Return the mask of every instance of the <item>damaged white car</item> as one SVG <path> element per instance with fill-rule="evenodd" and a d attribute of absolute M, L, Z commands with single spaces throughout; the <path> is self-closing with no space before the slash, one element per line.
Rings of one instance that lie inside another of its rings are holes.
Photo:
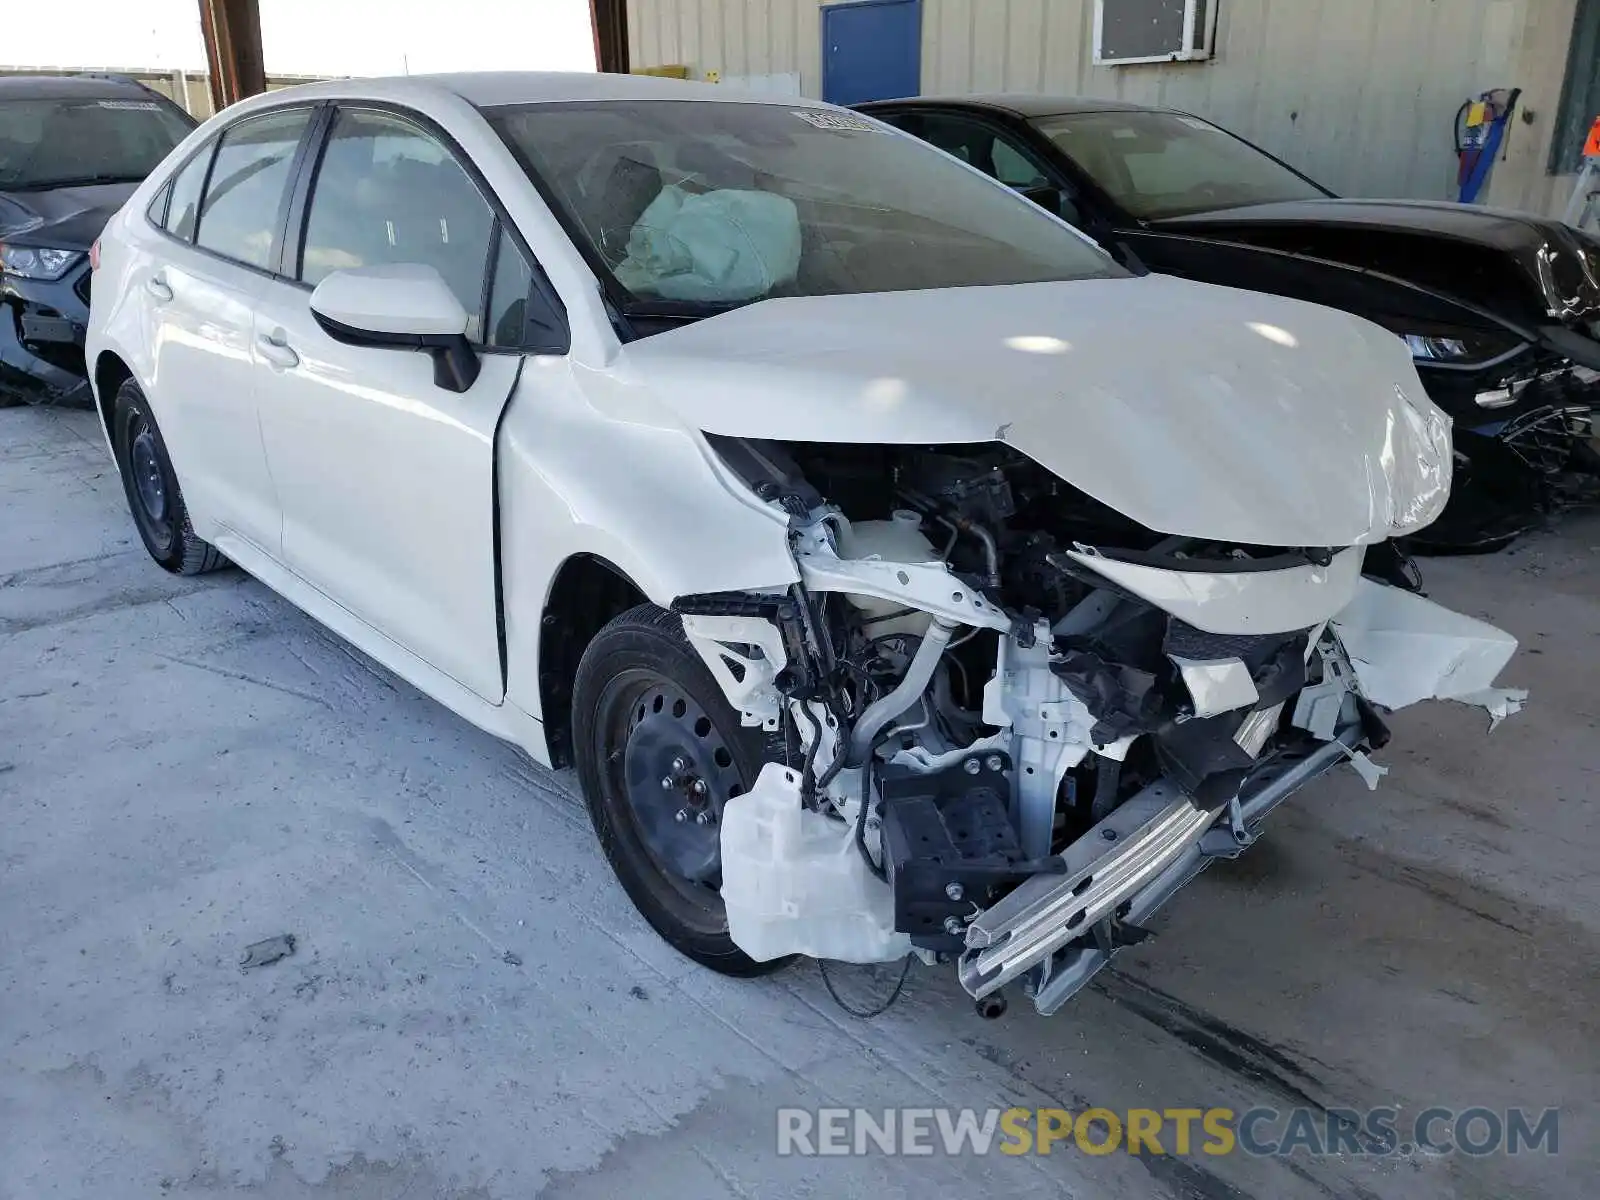
<path fill-rule="evenodd" d="M 98 249 L 88 349 L 99 406 L 141 538 L 163 567 L 193 573 L 232 560 L 470 721 L 578 774 L 603 848 L 637 908 L 672 945 L 718 971 L 756 974 L 799 954 L 856 961 L 946 960 L 989 1006 L 1013 983 L 1052 1013 L 1207 862 L 1247 848 L 1267 811 L 1317 775 L 1346 763 L 1376 785 L 1386 710 L 1441 697 L 1508 714 L 1522 697 L 1493 685 L 1516 645 L 1508 635 L 1363 573 L 1368 554 L 1436 517 L 1450 487 L 1449 423 L 1425 397 L 1405 346 L 1376 325 L 1305 303 L 1126 272 L 1070 227 L 972 168 L 872 120 L 821 105 L 633 77 L 493 75 L 334 82 L 272 93 L 227 110 L 191 136 L 110 224 Z"/>

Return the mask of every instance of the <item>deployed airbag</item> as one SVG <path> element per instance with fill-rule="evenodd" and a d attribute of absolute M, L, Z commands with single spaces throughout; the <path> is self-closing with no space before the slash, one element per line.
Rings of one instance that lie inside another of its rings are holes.
<path fill-rule="evenodd" d="M 630 233 L 625 260 L 615 269 L 618 281 L 632 293 L 685 301 L 734 302 L 752 300 L 795 278 L 800 261 L 801 237 L 797 208 L 787 197 L 759 191 L 727 189 L 694 194 L 676 185 L 665 187 L 640 216 Z"/>
<path fill-rule="evenodd" d="M 1413 593 L 1362 578 L 1351 603 L 1331 622 L 1356 674 L 1362 693 L 1373 703 L 1395 710 L 1435 697 L 1486 707 L 1496 722 L 1520 709 L 1528 694 L 1525 690 L 1493 687 L 1495 679 L 1516 649 L 1517 639 L 1493 626 L 1447 609 Z"/>

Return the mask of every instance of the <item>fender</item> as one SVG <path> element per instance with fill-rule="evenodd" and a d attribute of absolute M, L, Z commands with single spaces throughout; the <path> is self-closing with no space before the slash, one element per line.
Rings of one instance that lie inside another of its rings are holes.
<path fill-rule="evenodd" d="M 607 561 L 654 603 L 668 609 L 679 596 L 712 592 L 782 590 L 800 579 L 783 514 L 761 502 L 728 470 L 699 433 L 658 416 L 625 423 L 598 422 L 592 409 L 607 390 L 606 375 L 555 357 L 530 357 L 501 423 L 496 450 L 501 521 L 501 566 L 506 634 L 508 699 L 529 713 L 539 716 L 539 625 L 557 573 L 569 557 L 582 553 Z"/>

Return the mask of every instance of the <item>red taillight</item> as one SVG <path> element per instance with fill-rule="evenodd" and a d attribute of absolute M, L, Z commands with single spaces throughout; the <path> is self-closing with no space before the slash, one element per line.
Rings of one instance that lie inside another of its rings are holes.
<path fill-rule="evenodd" d="M 97 238 L 89 250 L 89 261 L 92 272 L 98 271 L 100 263 L 100 242 Z"/>

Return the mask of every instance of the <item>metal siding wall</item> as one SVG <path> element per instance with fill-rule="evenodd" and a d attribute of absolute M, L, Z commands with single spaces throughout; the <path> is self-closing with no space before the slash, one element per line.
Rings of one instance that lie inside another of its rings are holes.
<path fill-rule="evenodd" d="M 1557 106 L 1575 0 L 1218 0 L 1216 58 L 1209 63 L 1107 67 L 1093 66 L 1093 0 L 923 0 L 922 91 L 927 94 L 1009 90 L 1100 96 L 1186 108 L 1221 122 L 1344 194 L 1450 198 L 1456 184 L 1450 125 L 1462 100 L 1491 87 L 1521 85 L 1537 123 L 1512 129 L 1508 160 L 1498 165 L 1490 196 L 1496 203 L 1559 212 L 1571 187 L 1570 179 L 1550 179 L 1542 167 Z M 820 94 L 820 0 L 628 0 L 638 65 L 686 64 L 696 79 L 713 68 L 726 76 L 798 72 L 806 95 Z"/>
<path fill-rule="evenodd" d="M 691 78 L 702 79 L 707 71 L 718 71 L 723 77 L 800 73 L 805 94 L 815 94 L 820 85 L 820 21 L 818 0 L 629 0 L 630 37 L 636 67 L 688 65 Z"/>

